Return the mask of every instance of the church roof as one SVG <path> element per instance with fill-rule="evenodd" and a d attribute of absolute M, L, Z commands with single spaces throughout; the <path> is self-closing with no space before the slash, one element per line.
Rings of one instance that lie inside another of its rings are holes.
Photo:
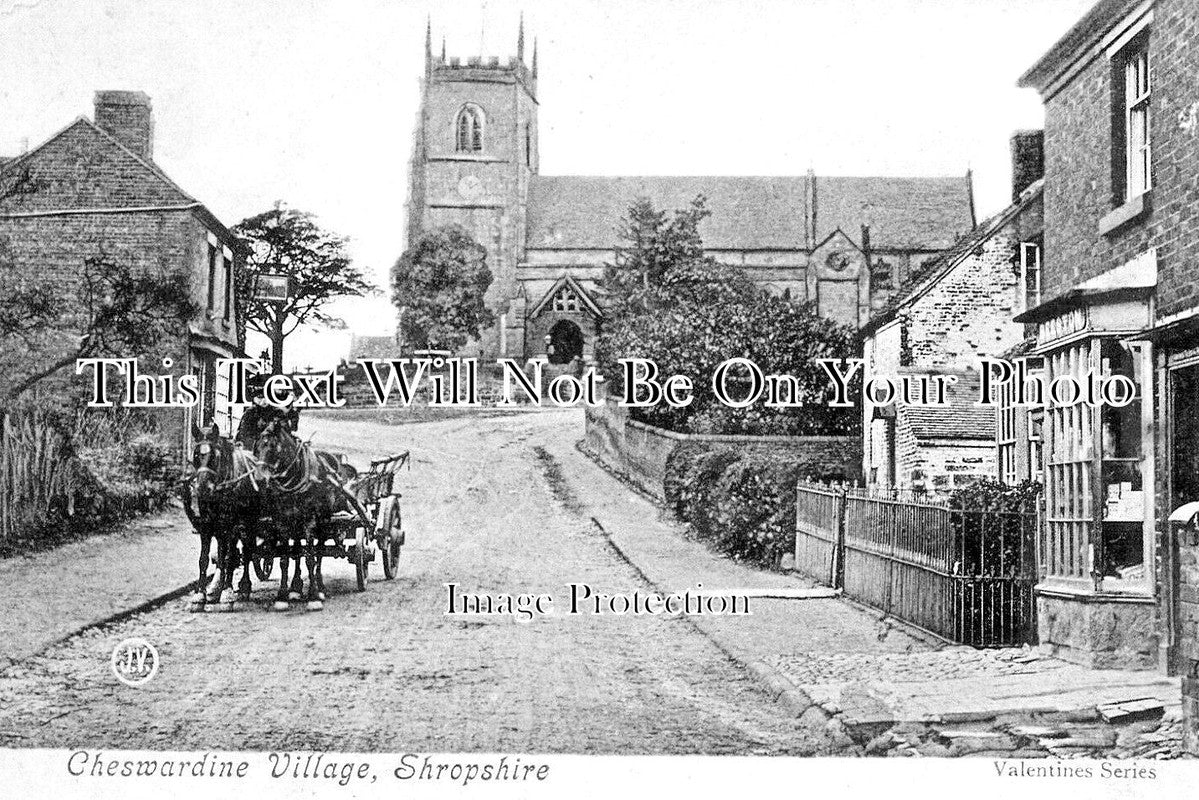
<path fill-rule="evenodd" d="M 838 228 L 857 236 L 863 224 L 870 224 L 872 248 L 941 250 L 974 226 L 968 179 L 948 178 L 645 176 L 604 177 L 535 175 L 531 180 L 528 208 L 528 248 L 610 249 L 617 244 L 619 222 L 634 199 L 645 196 L 660 210 L 684 209 L 699 193 L 706 196 L 712 216 L 701 225 L 705 246 L 712 249 L 765 249 L 810 250 Z"/>
<path fill-rule="evenodd" d="M 875 249 L 944 249 L 975 227 L 972 205 L 972 191 L 969 177 L 830 177 L 816 176 L 816 241 L 820 242 L 839 228 L 852 237 L 858 236 L 862 225 L 870 225 L 871 247 Z"/>

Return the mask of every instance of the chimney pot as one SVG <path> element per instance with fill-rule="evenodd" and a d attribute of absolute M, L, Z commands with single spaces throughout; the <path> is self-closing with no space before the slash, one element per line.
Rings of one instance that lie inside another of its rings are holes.
<path fill-rule="evenodd" d="M 125 147 L 143 159 L 151 160 L 153 155 L 153 116 L 150 98 L 145 93 L 138 91 L 103 90 L 95 92 L 95 124 L 113 137 Z"/>

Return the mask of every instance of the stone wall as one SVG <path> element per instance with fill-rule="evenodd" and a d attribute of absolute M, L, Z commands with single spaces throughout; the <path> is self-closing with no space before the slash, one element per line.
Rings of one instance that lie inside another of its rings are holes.
<path fill-rule="evenodd" d="M 1109 595 L 1093 598 L 1073 593 L 1066 597 L 1059 597 L 1038 589 L 1037 604 L 1038 632 L 1043 650 L 1056 657 L 1096 669 L 1155 669 L 1158 665 L 1158 651 L 1156 634 L 1156 604 L 1153 598 L 1129 596 L 1125 602 L 1116 601 Z"/>
<path fill-rule="evenodd" d="M 825 474 L 840 472 L 847 477 L 856 474 L 861 458 L 859 437 L 845 436 L 819 436 L 803 437 L 682 434 L 654 427 L 628 418 L 628 409 L 619 406 L 611 399 L 602 406 L 587 408 L 584 444 L 588 451 L 609 468 L 625 477 L 644 491 L 658 498 L 664 498 L 664 482 L 667 460 L 676 447 L 686 443 L 708 444 L 762 454 L 778 453 L 810 460 L 827 466 Z"/>
<path fill-rule="evenodd" d="M 914 367 L 975 367 L 981 356 L 997 356 L 1023 340 L 1023 326 L 1011 320 L 1015 313 L 1016 277 L 1012 265 L 1018 251 L 1017 232 L 1014 225 L 997 232 L 904 311 L 910 350 L 908 364 Z"/>

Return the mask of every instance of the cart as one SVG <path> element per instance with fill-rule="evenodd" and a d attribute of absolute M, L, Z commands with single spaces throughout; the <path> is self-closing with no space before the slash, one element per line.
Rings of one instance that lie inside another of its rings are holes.
<path fill-rule="evenodd" d="M 399 493 L 394 490 L 395 473 L 402 467 L 410 465 L 410 453 L 406 451 L 372 461 L 366 472 L 344 484 L 328 479 L 344 496 L 347 508 L 334 513 L 331 519 L 333 537 L 322 545 L 322 555 L 347 558 L 355 566 L 358 591 L 365 591 L 370 564 L 374 561 L 376 553 L 380 554 L 385 579 L 390 580 L 396 577 L 401 548 L 405 542 Z"/>

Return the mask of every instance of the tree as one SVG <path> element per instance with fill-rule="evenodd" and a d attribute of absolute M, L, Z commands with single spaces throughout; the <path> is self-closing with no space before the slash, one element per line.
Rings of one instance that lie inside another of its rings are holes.
<path fill-rule="evenodd" d="M 251 251 L 237 281 L 237 298 L 248 326 L 268 337 L 272 341 L 271 363 L 273 372 L 282 372 L 284 340 L 302 324 L 315 323 L 333 327 L 344 326 L 344 321 L 324 311 L 329 302 L 340 297 L 360 297 L 377 291 L 352 264 L 346 250 L 348 240 L 320 228 L 311 214 L 276 204 L 273 209 L 243 220 L 231 230 L 248 244 Z M 254 293 L 257 278 L 265 274 L 283 275 L 289 279 L 291 290 L 286 301 L 279 302 L 256 299 Z"/>
<path fill-rule="evenodd" d="M 392 300 L 400 311 L 402 334 L 405 342 L 416 348 L 422 347 L 458 351 L 472 338 L 479 338 L 481 332 L 496 319 L 483 301 L 494 278 L 486 262 L 486 250 L 461 227 L 449 226 L 426 232 L 399 258 L 392 270 Z"/>
<path fill-rule="evenodd" d="M 811 305 L 771 295 L 740 269 L 719 263 L 705 253 L 698 225 L 710 214 L 701 195 L 686 209 L 667 215 L 654 209 L 647 200 L 637 199 L 622 222 L 621 241 L 614 262 L 605 266 L 604 288 L 608 297 L 604 330 L 597 348 L 597 358 L 606 377 L 618 392 L 623 390 L 618 359 L 637 357 L 653 360 L 664 375 L 681 374 L 691 377 L 695 400 L 686 408 L 657 407 L 634 410 L 644 421 L 678 431 L 713 433 L 782 434 L 842 433 L 852 430 L 857 414 L 827 407 L 828 379 L 816 359 L 849 357 L 856 349 L 855 331 L 818 316 Z M 756 405 L 737 410 L 720 404 L 712 391 L 711 378 L 719 363 L 734 357 L 751 359 L 766 373 L 793 375 L 797 380 L 794 401 L 803 407 L 775 410 Z"/>
<path fill-rule="evenodd" d="M 125 357 L 154 349 L 167 337 L 187 335 L 187 322 L 199 312 L 190 299 L 187 280 L 183 277 L 142 272 L 102 254 L 85 260 L 78 292 L 79 306 L 64 301 L 63 297 L 43 286 L 15 287 L 0 294 L 0 351 L 26 354 L 50 351 L 55 354 L 45 360 L 26 362 L 27 369 L 5 368 L 9 376 L 0 398 L 0 411 L 11 406 L 19 396 L 40 382 L 82 358 L 103 357 Z"/>

